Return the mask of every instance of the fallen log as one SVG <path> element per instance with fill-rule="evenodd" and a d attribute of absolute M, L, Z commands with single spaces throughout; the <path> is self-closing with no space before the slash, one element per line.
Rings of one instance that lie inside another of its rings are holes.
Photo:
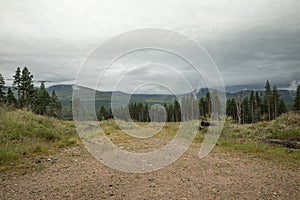
<path fill-rule="evenodd" d="M 263 139 L 262 141 L 266 143 L 277 145 L 279 145 L 283 146 L 287 148 L 300 149 L 300 142 L 294 141 L 285 140 L 275 139 Z"/>

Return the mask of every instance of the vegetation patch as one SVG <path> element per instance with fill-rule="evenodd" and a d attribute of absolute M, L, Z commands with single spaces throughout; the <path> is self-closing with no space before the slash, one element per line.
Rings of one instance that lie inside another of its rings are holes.
<path fill-rule="evenodd" d="M 76 132 L 74 124 L 72 122 L 55 119 L 57 118 L 38 115 L 26 110 L 16 110 L 5 107 L 0 107 L 0 161 L 1 169 L 7 169 L 7 166 L 20 166 L 20 163 L 23 163 L 22 166 L 26 167 L 25 159 L 43 156 L 57 152 L 58 148 L 79 145 L 79 139 Z"/>
<path fill-rule="evenodd" d="M 229 151 L 236 151 L 252 155 L 271 160 L 276 160 L 280 162 L 295 162 L 299 164 L 300 158 L 300 150 L 292 148 L 286 148 L 290 146 L 268 144 L 264 142 L 268 139 L 275 139 L 287 141 L 292 144 L 295 142 L 299 141 L 300 135 L 299 126 L 300 118 L 299 114 L 291 113 L 287 113 L 270 122 L 261 122 L 253 124 L 243 124 L 245 125 L 234 124 L 230 122 L 226 122 L 221 136 L 217 144 L 217 146 L 224 150 Z"/>

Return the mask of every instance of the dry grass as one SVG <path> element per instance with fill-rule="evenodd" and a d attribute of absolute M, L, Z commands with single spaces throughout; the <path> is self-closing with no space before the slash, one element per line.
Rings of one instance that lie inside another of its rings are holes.
<path fill-rule="evenodd" d="M 74 123 L 53 118 L 37 115 L 24 110 L 11 110 L 7 108 L 0 108 L 0 167 L 2 171 L 7 169 L 28 168 L 33 166 L 32 159 L 33 158 L 55 154 L 60 148 L 77 145 L 81 142 L 76 132 Z M 299 166 L 300 156 L 300 151 L 289 149 L 282 147 L 271 146 L 260 141 L 265 138 L 274 138 L 294 140 L 299 141 L 300 120 L 300 116 L 296 114 L 286 114 L 271 122 L 262 122 L 251 125 L 238 125 L 227 121 L 225 125 L 221 136 L 215 149 L 219 152 L 225 151 L 228 152 L 233 151 L 251 155 L 271 160 L 293 163 Z M 139 138 L 128 135 L 122 131 L 113 119 L 106 121 L 101 121 L 100 124 L 105 134 L 112 142 L 125 150 L 133 152 L 150 152 L 161 148 L 174 138 L 177 133 L 180 123 L 165 123 L 164 127 L 157 133 L 153 136 L 148 138 Z M 199 148 L 205 136 L 206 129 L 198 131 L 191 148 Z M 141 127 L 145 127 L 149 123 L 138 123 Z M 129 123 L 127 129 L 132 128 Z"/>
<path fill-rule="evenodd" d="M 217 144 L 220 147 L 227 151 L 237 151 L 243 153 L 260 157 L 266 159 L 281 162 L 287 162 L 298 165 L 300 164 L 300 149 L 290 149 L 280 146 L 272 146 L 268 144 L 262 142 L 263 139 L 280 139 L 294 141 L 299 141 L 300 135 L 300 114 L 287 113 L 270 122 L 260 122 L 255 124 L 243 125 L 234 124 L 230 122 L 226 122 L 221 136 Z"/>
<path fill-rule="evenodd" d="M 32 158 L 55 153 L 59 148 L 78 144 L 79 140 L 76 133 L 74 124 L 71 122 L 63 121 L 53 118 L 37 115 L 25 110 L 13 110 L 3 107 L 0 110 L 0 165 L 1 169 L 5 169 L 13 167 L 22 166 L 27 167 L 25 160 Z"/>
<path fill-rule="evenodd" d="M 131 136 L 123 132 L 118 126 L 113 119 L 108 121 L 103 121 L 99 123 L 107 137 L 115 144 L 126 150 L 134 152 L 148 152 L 159 149 L 166 145 L 172 138 L 174 138 L 177 132 L 179 125 L 180 124 L 175 122 L 167 123 L 166 123 L 164 127 L 157 133 L 152 137 L 146 138 L 139 138 Z M 141 123 L 137 123 L 141 126 L 145 126 L 146 122 L 145 124 Z"/>

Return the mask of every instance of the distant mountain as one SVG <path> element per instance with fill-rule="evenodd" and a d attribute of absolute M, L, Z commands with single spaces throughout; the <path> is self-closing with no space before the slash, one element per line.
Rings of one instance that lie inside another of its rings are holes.
<path fill-rule="evenodd" d="M 72 118 L 72 113 L 71 109 L 73 86 L 71 85 L 55 85 L 48 88 L 47 89 L 50 94 L 54 89 L 62 105 L 63 109 L 63 117 L 70 119 Z M 133 94 L 130 98 L 130 102 L 141 102 L 145 103 L 146 102 L 150 105 L 167 103 L 172 103 L 176 97 L 175 95 L 161 94 Z M 96 91 L 95 96 L 95 106 L 97 111 L 102 105 L 106 106 L 110 106 L 111 102 L 111 97 L 114 92 L 106 92 Z M 292 103 L 294 98 L 295 98 L 296 92 L 291 90 L 278 90 L 281 98 L 284 100 L 288 108 L 291 108 Z M 246 96 L 250 97 L 251 90 L 247 89 L 248 90 L 244 90 L 237 92 L 226 92 L 227 99 L 232 98 L 239 96 L 243 98 Z M 131 95 L 123 92 L 118 91 L 113 94 L 121 100 Z M 197 98 L 204 97 L 209 90 L 206 88 L 201 88 L 197 93 Z M 83 87 L 79 87 L 87 91 L 91 91 L 93 89 Z M 260 93 L 264 94 L 264 90 L 259 90 Z M 93 101 L 92 98 L 88 100 Z M 178 95 L 181 96 L 183 95 Z"/>
<path fill-rule="evenodd" d="M 285 102 L 288 106 L 288 104 L 292 104 L 296 94 L 296 91 L 290 90 L 285 90 L 279 89 L 278 91 L 280 95 L 280 99 L 281 97 Z M 233 98 L 239 96 L 241 96 L 243 98 L 247 96 L 250 97 L 250 94 L 252 90 L 244 90 L 239 92 L 229 93 L 227 91 L 226 96 L 228 98 Z M 258 92 L 262 94 L 264 94 L 264 90 L 259 90 Z"/>
<path fill-rule="evenodd" d="M 134 102 L 146 102 L 150 104 L 160 103 L 163 102 L 168 102 L 166 103 L 172 102 L 175 97 L 174 95 L 162 94 L 133 94 L 131 97 L 131 101 Z M 55 90 L 57 97 L 58 95 L 59 100 L 65 102 L 72 101 L 72 97 L 73 87 L 72 85 L 57 85 L 47 88 L 47 90 L 50 94 L 53 90 Z M 111 98 L 113 92 L 109 91 L 110 92 L 96 91 L 95 96 L 95 100 L 100 102 L 103 104 L 110 104 Z M 113 93 L 116 96 L 126 96 L 131 95 L 123 92 L 117 91 Z M 84 90 L 89 91 L 93 89 L 83 87 L 79 87 Z"/>
<path fill-rule="evenodd" d="M 175 97 L 174 95 L 154 94 L 134 94 L 130 96 L 131 95 L 123 92 L 117 91 L 115 93 L 114 91 L 114 96 L 119 98 L 121 102 L 121 100 L 129 97 L 130 98 L 130 102 L 140 102 L 147 103 L 150 105 L 156 104 L 171 103 L 174 101 Z M 53 89 L 55 91 L 58 98 L 62 105 L 62 109 L 63 117 L 67 119 L 71 119 L 72 117 L 72 113 L 71 108 L 72 100 L 73 86 L 71 85 L 55 85 L 47 88 L 47 92 L 52 93 Z M 95 101 L 95 110 L 99 110 L 102 105 L 106 106 L 106 107 L 110 106 L 111 102 L 111 99 L 113 92 L 109 92 L 97 91 L 95 93 L 95 99 L 90 99 L 87 95 L 85 101 Z M 79 88 L 82 89 L 82 92 L 87 92 L 87 94 L 91 94 L 89 92 L 93 89 L 82 87 Z"/>

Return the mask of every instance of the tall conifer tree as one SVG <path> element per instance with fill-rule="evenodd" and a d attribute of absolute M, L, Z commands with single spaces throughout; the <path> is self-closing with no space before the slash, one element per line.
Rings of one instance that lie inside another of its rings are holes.
<path fill-rule="evenodd" d="M 297 86 L 296 95 L 294 100 L 293 109 L 296 111 L 300 111 L 300 85 Z"/>
<path fill-rule="evenodd" d="M 268 119 L 270 122 L 271 118 L 271 87 L 269 81 L 267 80 L 265 87 L 265 99 L 267 104 L 268 110 Z"/>
<path fill-rule="evenodd" d="M 0 103 L 4 103 L 5 101 L 5 82 L 3 77 L 1 73 L 0 74 Z"/>

